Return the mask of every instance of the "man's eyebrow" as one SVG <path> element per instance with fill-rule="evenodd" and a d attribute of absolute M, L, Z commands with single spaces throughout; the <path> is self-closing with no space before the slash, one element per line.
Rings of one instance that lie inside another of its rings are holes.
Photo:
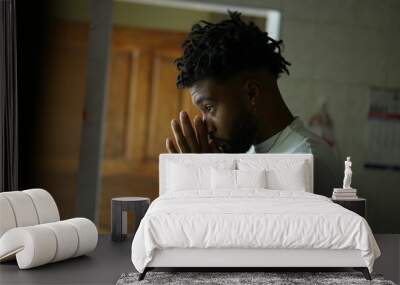
<path fill-rule="evenodd" d="M 202 102 L 206 100 L 210 101 L 214 101 L 214 99 L 210 97 L 204 96 L 199 96 L 195 99 L 194 103 L 197 105 L 201 104 Z"/>

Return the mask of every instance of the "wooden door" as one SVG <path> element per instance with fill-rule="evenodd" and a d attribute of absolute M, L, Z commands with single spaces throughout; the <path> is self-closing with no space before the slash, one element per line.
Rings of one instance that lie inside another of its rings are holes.
<path fill-rule="evenodd" d="M 177 118 L 180 110 L 184 109 L 193 117 L 197 112 L 191 102 L 191 98 L 187 91 L 178 90 L 175 85 L 177 73 L 174 60 L 181 55 L 181 46 L 186 34 L 174 32 L 114 27 L 113 34 L 109 88 L 105 151 L 102 170 L 102 190 L 100 210 L 100 227 L 106 231 L 110 229 L 110 201 L 112 197 L 125 196 L 144 196 L 153 199 L 158 196 L 158 158 L 160 153 L 166 152 L 165 145 L 166 136 L 171 136 L 170 122 L 172 118 Z"/>
<path fill-rule="evenodd" d="M 165 138 L 170 135 L 170 122 L 173 117 L 177 118 L 179 110 L 184 109 L 192 116 L 196 113 L 187 91 L 179 91 L 175 86 L 177 72 L 173 60 L 182 54 L 180 47 L 185 37 L 185 33 L 149 30 L 121 27 L 113 27 L 109 74 L 104 155 L 102 170 L 102 186 L 99 229 L 104 232 L 110 231 L 110 202 L 112 197 L 123 196 L 145 196 L 154 199 L 158 194 L 158 155 L 165 151 Z M 83 114 L 86 73 L 88 24 L 58 21 L 51 24 L 43 69 L 42 96 L 38 101 L 37 135 L 35 140 L 34 167 L 35 187 L 45 188 L 54 196 L 63 219 L 74 217 L 78 165 Z"/>

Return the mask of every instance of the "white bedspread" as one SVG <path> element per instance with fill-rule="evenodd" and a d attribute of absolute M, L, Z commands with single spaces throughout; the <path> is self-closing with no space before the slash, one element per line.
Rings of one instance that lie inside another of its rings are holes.
<path fill-rule="evenodd" d="M 199 195 L 197 191 L 188 191 L 167 193 L 154 200 L 142 221 L 137 231 L 132 244 L 132 261 L 136 269 L 141 273 L 151 260 L 154 249 L 175 248 L 277 248 L 328 249 L 359 249 L 367 267 L 372 272 L 374 260 L 380 256 L 380 251 L 372 234 L 370 227 L 364 218 L 332 202 L 326 197 L 305 192 L 249 189 L 239 191 L 222 193 L 217 197 L 203 193 Z"/>

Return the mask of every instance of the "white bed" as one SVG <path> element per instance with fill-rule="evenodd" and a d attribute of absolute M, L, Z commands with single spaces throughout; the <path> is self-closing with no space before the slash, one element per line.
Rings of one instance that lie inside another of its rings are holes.
<path fill-rule="evenodd" d="M 159 181 L 160 197 L 154 200 L 139 226 L 132 244 L 132 261 L 137 270 L 142 273 L 140 279 L 144 278 L 146 271 L 156 267 L 235 267 L 239 268 L 260 267 L 352 267 L 362 270 L 366 278 L 370 278 L 374 261 L 381 254 L 366 220 L 322 196 L 313 194 L 313 155 L 304 154 L 161 154 L 159 162 Z M 234 187 L 229 183 L 229 174 L 234 174 Z M 213 167 L 212 174 L 208 171 L 209 165 Z M 260 184 L 265 177 L 266 185 Z"/>

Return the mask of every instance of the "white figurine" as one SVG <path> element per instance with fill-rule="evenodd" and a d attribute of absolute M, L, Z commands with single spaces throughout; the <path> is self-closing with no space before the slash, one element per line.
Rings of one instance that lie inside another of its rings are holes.
<path fill-rule="evenodd" d="M 358 198 L 357 193 L 357 189 L 351 187 L 352 173 L 352 163 L 350 159 L 350 157 L 347 157 L 345 162 L 344 163 L 345 166 L 343 184 L 343 188 L 335 188 L 333 189 L 332 198 L 334 200 L 353 200 Z"/>
<path fill-rule="evenodd" d="M 352 168 L 351 170 L 352 162 L 350 161 L 350 157 L 347 157 L 346 161 L 344 162 L 345 166 L 344 176 L 343 185 L 343 189 L 352 189 L 351 185 L 352 173 Z"/>

